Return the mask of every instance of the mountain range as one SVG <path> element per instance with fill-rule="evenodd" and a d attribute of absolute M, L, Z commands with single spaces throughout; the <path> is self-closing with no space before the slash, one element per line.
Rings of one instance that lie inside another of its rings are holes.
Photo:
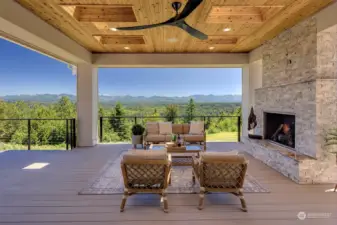
<path fill-rule="evenodd" d="M 202 103 L 236 103 L 241 102 L 241 95 L 194 95 L 182 97 L 176 97 L 154 96 L 147 97 L 143 96 L 132 96 L 128 95 L 122 96 L 116 96 L 100 95 L 99 98 L 101 103 L 109 104 L 113 104 L 118 101 L 124 104 L 172 104 L 187 103 L 191 97 L 195 102 Z M 76 96 L 69 94 L 38 94 L 34 95 L 7 95 L 0 98 L 5 101 L 11 102 L 20 100 L 22 101 L 31 102 L 50 103 L 57 102 L 61 97 L 65 96 L 69 97 L 70 100 L 74 102 L 76 101 Z"/>

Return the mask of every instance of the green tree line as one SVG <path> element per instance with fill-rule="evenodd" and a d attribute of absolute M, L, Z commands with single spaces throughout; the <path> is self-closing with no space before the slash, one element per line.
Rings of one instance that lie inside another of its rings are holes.
<path fill-rule="evenodd" d="M 104 142 L 121 142 L 130 141 L 131 137 L 131 128 L 133 124 L 137 123 L 145 125 L 149 121 L 171 121 L 175 123 L 186 123 L 193 120 L 204 120 L 207 128 L 207 132 L 211 134 L 225 131 L 232 132 L 237 131 L 237 118 L 225 118 L 224 116 L 236 116 L 241 114 L 241 108 L 239 104 L 229 103 L 196 103 L 191 98 L 187 104 L 179 104 L 161 105 L 160 103 L 151 105 L 128 105 L 126 106 L 119 102 L 114 105 L 99 105 L 99 116 L 105 116 L 102 129 L 104 134 L 103 139 Z M 26 102 L 22 101 L 10 102 L 0 101 L 0 142 L 26 145 L 28 140 L 27 120 L 1 120 L 2 119 L 26 119 L 30 118 L 37 119 L 65 119 L 76 118 L 76 104 L 70 100 L 66 95 L 54 103 L 45 104 L 34 102 Z M 34 145 L 65 145 L 66 128 L 65 121 L 61 120 L 31 120 L 31 143 Z M 212 115 L 222 116 L 224 117 L 203 117 Z M 133 118 L 139 116 L 152 118 Z M 130 116 L 130 118 L 123 118 L 123 116 Z"/>

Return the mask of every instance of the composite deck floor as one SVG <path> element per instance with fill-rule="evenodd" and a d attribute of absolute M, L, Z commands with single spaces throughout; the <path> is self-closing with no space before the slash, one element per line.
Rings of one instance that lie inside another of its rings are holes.
<path fill-rule="evenodd" d="M 337 225 L 337 193 L 326 193 L 325 190 L 333 188 L 334 185 L 297 185 L 277 172 L 248 155 L 246 156 L 250 161 L 248 172 L 256 178 L 261 184 L 269 189 L 271 193 L 249 193 L 245 194 L 249 212 L 245 213 L 239 210 L 240 204 L 238 199 L 228 194 L 211 194 L 206 197 L 204 210 L 200 211 L 196 208 L 198 201 L 198 194 L 168 194 L 169 208 L 170 212 L 166 215 L 159 206 L 159 196 L 151 195 L 136 195 L 129 198 L 125 212 L 119 213 L 119 207 L 122 195 L 81 195 L 77 194 L 102 167 L 108 160 L 117 157 L 123 150 L 127 150 L 131 145 L 100 145 L 93 148 L 81 148 L 71 151 L 30 151 L 11 151 L 0 153 L 0 224 L 56 225 L 54 224 L 73 225 L 81 224 L 90 225 L 113 225 L 117 224 L 128 225 L 134 224 L 141 225 L 158 224 L 169 225 L 178 224 L 209 225 L 228 224 L 263 225 L 312 224 Z M 218 151 L 236 149 L 243 150 L 245 145 L 234 143 L 209 143 L 208 150 Z M 34 162 L 45 162 L 51 164 L 41 170 L 22 170 L 22 168 Z M 300 221 L 297 217 L 298 212 L 305 212 L 312 217 L 320 216 L 324 218 L 308 218 Z"/>

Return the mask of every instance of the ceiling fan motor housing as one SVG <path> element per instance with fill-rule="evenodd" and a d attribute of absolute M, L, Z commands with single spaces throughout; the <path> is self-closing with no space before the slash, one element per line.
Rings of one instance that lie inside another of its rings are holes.
<path fill-rule="evenodd" d="M 173 9 L 177 12 L 178 12 L 182 5 L 182 3 L 180 2 L 173 2 L 172 5 Z"/>

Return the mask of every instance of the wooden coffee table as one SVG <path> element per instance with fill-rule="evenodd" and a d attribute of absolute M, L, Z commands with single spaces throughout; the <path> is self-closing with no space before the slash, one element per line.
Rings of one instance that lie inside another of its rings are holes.
<path fill-rule="evenodd" d="M 167 150 L 167 154 L 168 153 L 171 155 L 172 159 L 172 165 L 175 166 L 192 166 L 193 161 L 191 157 L 196 156 L 198 157 L 200 152 L 204 151 L 203 146 L 197 145 L 188 145 L 179 147 L 177 146 L 172 146 L 171 142 L 166 144 L 151 144 L 149 148 L 151 150 Z"/>

